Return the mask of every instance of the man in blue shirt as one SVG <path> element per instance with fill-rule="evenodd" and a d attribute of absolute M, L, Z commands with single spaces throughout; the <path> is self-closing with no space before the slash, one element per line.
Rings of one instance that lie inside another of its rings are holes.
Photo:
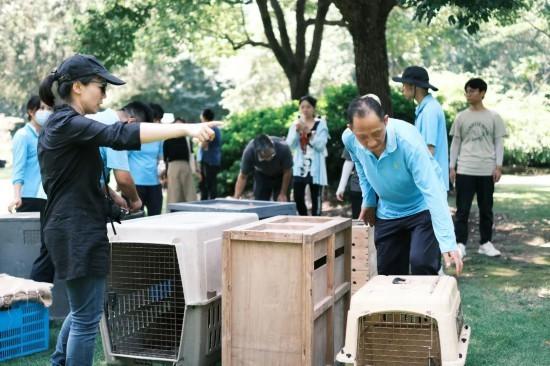
<path fill-rule="evenodd" d="M 410 66 L 405 69 L 401 77 L 392 77 L 394 81 L 403 83 L 402 88 L 403 95 L 410 100 L 415 100 L 418 104 L 415 111 L 415 124 L 423 138 L 431 153 L 440 166 L 444 185 L 447 191 L 449 190 L 449 177 L 448 142 L 445 115 L 441 106 L 437 100 L 429 93 L 429 88 L 437 92 L 438 88 L 429 83 L 429 76 L 427 71 L 423 67 L 417 66 Z"/>
<path fill-rule="evenodd" d="M 197 159 L 200 163 L 201 183 L 200 181 L 201 200 L 215 199 L 217 195 L 217 175 L 219 172 L 221 165 L 221 133 L 219 128 L 213 128 L 216 137 L 211 141 L 201 143 Z M 201 122 L 209 122 L 213 121 L 215 116 L 213 111 L 210 109 L 206 109 L 200 114 Z"/>
<path fill-rule="evenodd" d="M 375 227 L 375 243 L 377 250 L 378 273 L 384 275 L 407 275 L 410 268 L 413 275 L 436 275 L 441 266 L 440 257 L 442 252 L 447 267 L 455 263 L 457 274 L 461 272 L 463 264 L 457 247 L 452 219 L 447 205 L 446 192 L 442 183 L 440 168 L 429 152 L 421 136 L 415 128 L 406 122 L 388 118 L 378 101 L 371 97 L 361 97 L 352 101 L 348 109 L 349 128 L 342 134 L 342 139 L 355 164 L 363 196 L 362 210 L 358 218 Z"/>

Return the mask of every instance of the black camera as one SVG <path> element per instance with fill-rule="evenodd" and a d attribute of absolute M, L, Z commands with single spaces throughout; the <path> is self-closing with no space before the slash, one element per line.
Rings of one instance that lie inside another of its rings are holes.
<path fill-rule="evenodd" d="M 116 222 L 120 224 L 122 219 L 123 220 L 129 214 L 128 210 L 117 205 L 114 201 L 107 199 L 105 200 L 106 208 L 106 222 Z"/>

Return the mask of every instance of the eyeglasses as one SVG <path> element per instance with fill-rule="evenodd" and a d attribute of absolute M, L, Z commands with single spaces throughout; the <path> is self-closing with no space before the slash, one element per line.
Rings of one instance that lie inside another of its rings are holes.
<path fill-rule="evenodd" d="M 104 81 L 97 81 L 93 80 L 95 81 L 91 81 L 91 83 L 97 84 L 104 95 L 106 94 L 106 91 L 108 83 Z"/>
<path fill-rule="evenodd" d="M 480 90 L 476 89 L 467 89 L 466 91 L 465 89 L 464 95 L 468 95 L 477 93 Z"/>

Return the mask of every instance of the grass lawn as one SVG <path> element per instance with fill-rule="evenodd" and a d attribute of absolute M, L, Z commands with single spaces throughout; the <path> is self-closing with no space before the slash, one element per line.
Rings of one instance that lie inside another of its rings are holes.
<path fill-rule="evenodd" d="M 550 186 L 497 186 L 495 197 L 495 221 L 496 229 L 493 241 L 504 255 L 497 259 L 477 255 L 477 244 L 480 236 L 477 227 L 477 213 L 471 217 L 470 225 L 474 231 L 469 242 L 468 253 L 465 263 L 465 275 L 459 279 L 465 318 L 472 327 L 472 338 L 467 359 L 467 365 L 478 366 L 485 365 L 520 366 L 550 365 L 550 282 Z"/>
<path fill-rule="evenodd" d="M 467 366 L 550 366 L 550 185 L 542 186 L 527 186 L 497 185 L 495 196 L 495 222 L 496 228 L 493 242 L 503 253 L 502 258 L 488 258 L 477 254 L 477 245 L 479 237 L 477 226 L 477 209 L 474 204 L 471 217 L 471 236 L 465 266 L 465 273 L 459 280 L 466 323 L 472 326 L 472 337 L 467 358 Z M 50 351 L 1 364 L 8 366 L 42 366 L 47 364 Z M 100 341 L 98 337 L 94 366 L 104 364 Z M 60 328 L 60 323 L 53 323 L 51 329 L 51 346 L 55 346 L 55 337 Z M 454 205 L 452 197 L 449 202 Z"/>

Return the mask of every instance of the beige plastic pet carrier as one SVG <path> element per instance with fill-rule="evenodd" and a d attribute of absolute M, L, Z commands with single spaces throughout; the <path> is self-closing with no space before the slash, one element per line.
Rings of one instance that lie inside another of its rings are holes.
<path fill-rule="evenodd" d="M 109 227 L 109 237 L 112 257 L 110 272 L 108 277 L 104 316 L 101 323 L 101 333 L 107 364 L 140 366 L 157 365 L 198 366 L 217 365 L 221 357 L 221 343 L 222 235 L 223 231 L 243 224 L 258 221 L 257 215 L 252 213 L 180 212 L 131 220 L 116 227 L 117 235 Z"/>
<path fill-rule="evenodd" d="M 352 297 L 350 309 L 348 313 L 345 346 L 337 355 L 336 361 L 357 366 L 456 366 L 465 364 L 470 335 L 470 327 L 463 324 L 460 297 L 455 278 L 448 276 L 375 276 Z"/>

